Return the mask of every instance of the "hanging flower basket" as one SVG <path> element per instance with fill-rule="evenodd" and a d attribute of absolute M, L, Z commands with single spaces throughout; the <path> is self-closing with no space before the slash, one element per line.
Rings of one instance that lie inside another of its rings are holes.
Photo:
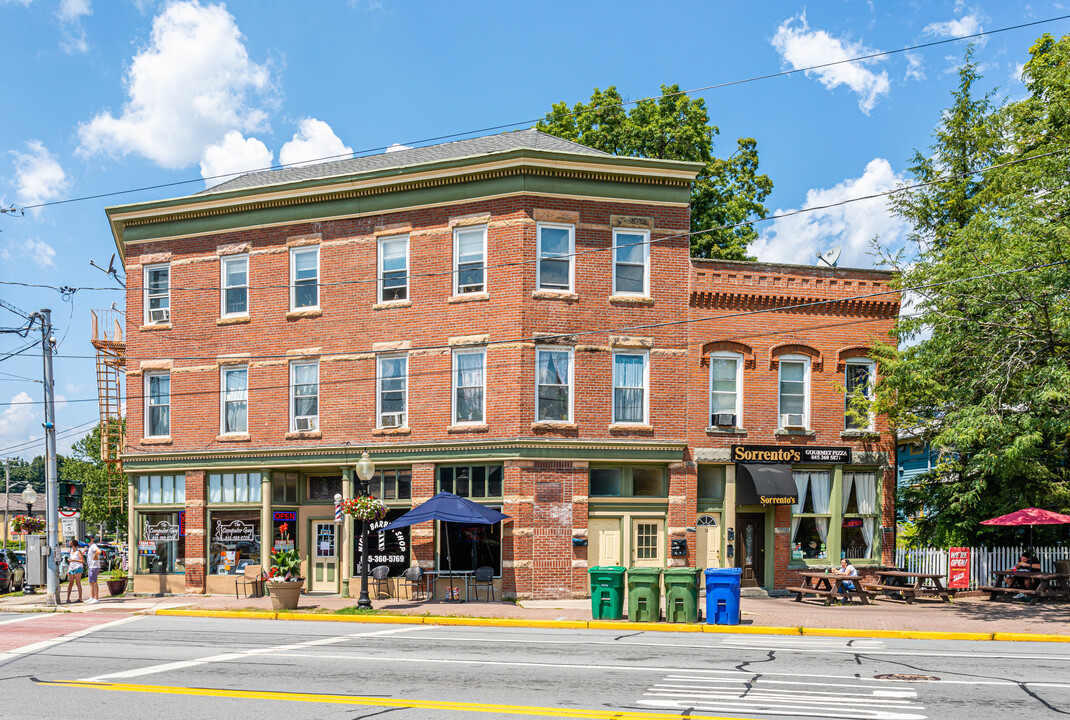
<path fill-rule="evenodd" d="M 360 520 L 367 521 L 372 521 L 384 519 L 388 511 L 386 506 L 380 499 L 370 496 L 362 496 L 349 500 L 342 501 L 342 509 L 344 513 Z"/>
<path fill-rule="evenodd" d="M 12 519 L 11 524 L 12 531 L 16 533 L 34 535 L 43 533 L 45 529 L 45 521 L 41 518 L 18 515 Z"/>

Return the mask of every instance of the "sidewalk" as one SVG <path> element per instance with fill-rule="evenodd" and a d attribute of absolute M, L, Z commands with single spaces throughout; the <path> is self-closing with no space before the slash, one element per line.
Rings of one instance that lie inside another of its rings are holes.
<path fill-rule="evenodd" d="M 812 601 L 798 603 L 789 598 L 742 598 L 742 626 L 795 628 L 972 633 L 1024 633 L 1070 635 L 1070 603 L 1047 603 L 1031 606 L 1018 602 L 995 602 L 979 597 L 959 598 L 950 605 L 934 600 L 920 600 L 911 605 L 887 600 L 876 600 L 872 605 L 824 606 Z M 492 602 L 446 603 L 440 600 L 424 602 L 385 599 L 372 602 L 375 609 L 403 615 L 514 619 L 544 621 L 591 621 L 591 602 L 586 599 Z M 44 605 L 44 595 L 0 598 L 0 612 L 58 611 L 63 612 L 140 613 L 151 614 L 164 609 L 239 611 L 246 610 L 272 611 L 269 597 L 235 599 L 231 596 L 196 596 L 103 598 L 100 604 L 75 604 L 49 608 Z M 356 605 L 356 599 L 329 595 L 305 595 L 301 597 L 299 611 L 328 613 Z"/>

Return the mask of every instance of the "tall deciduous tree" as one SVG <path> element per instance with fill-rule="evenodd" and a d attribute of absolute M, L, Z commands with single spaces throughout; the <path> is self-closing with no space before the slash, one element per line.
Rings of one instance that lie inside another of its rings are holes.
<path fill-rule="evenodd" d="M 720 130 L 710 123 L 704 99 L 687 97 L 676 84 L 661 87 L 663 97 L 638 101 L 629 112 L 615 86 L 603 90 L 595 89 L 589 103 L 577 103 L 571 108 L 564 102 L 555 103 L 537 127 L 545 132 L 617 155 L 701 162 L 706 164 L 693 185 L 691 208 L 692 254 L 697 257 L 735 259 L 747 259 L 747 247 L 758 235 L 751 225 L 727 227 L 768 215 L 763 203 L 774 185 L 767 175 L 758 173 L 759 162 L 756 141 L 752 138 L 739 138 L 733 155 L 723 159 L 713 156 L 713 140 Z M 703 228 L 723 228 L 699 233 Z"/>
<path fill-rule="evenodd" d="M 83 483 L 83 491 L 81 515 L 87 526 L 95 526 L 101 523 L 111 532 L 125 531 L 126 525 L 126 513 L 121 511 L 121 505 L 113 495 L 118 490 L 112 486 L 113 497 L 109 498 L 108 474 L 104 463 L 100 458 L 100 429 L 99 425 L 72 446 L 72 455 L 67 458 L 60 471 L 60 477 L 63 481 Z"/>
<path fill-rule="evenodd" d="M 972 175 L 902 194 L 895 207 L 913 225 L 913 255 L 898 257 L 901 287 L 929 286 L 912 293 L 915 317 L 904 318 L 897 328 L 904 350 L 885 349 L 877 404 L 900 428 L 918 428 L 933 447 L 944 451 L 940 467 L 900 493 L 900 510 L 916 518 L 917 542 L 940 544 L 998 542 L 1019 539 L 1004 530 L 986 528 L 979 521 L 1031 505 L 1065 512 L 1070 509 L 1070 264 L 1070 242 L 1070 36 L 1057 40 L 1046 34 L 1033 46 L 1023 73 L 1029 97 L 997 107 L 972 92 L 978 74 L 970 55 L 960 75 L 961 84 L 935 133 L 931 153 L 915 155 L 914 174 L 921 181 L 958 173 Z M 1039 539 L 1052 539 L 1066 530 L 1047 530 Z M 1047 265 L 1023 272 L 1000 274 L 1006 271 Z"/>

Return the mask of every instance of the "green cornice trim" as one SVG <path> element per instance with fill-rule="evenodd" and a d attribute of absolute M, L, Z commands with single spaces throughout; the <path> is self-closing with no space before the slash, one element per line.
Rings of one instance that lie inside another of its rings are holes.
<path fill-rule="evenodd" d="M 354 463 L 365 448 L 375 463 L 396 464 L 435 462 L 462 462 L 471 460 L 550 459 L 592 461 L 623 461 L 678 462 L 683 459 L 687 443 L 671 441 L 662 442 L 513 439 L 462 443 L 375 444 L 366 446 L 340 446 L 250 449 L 223 452 L 129 453 L 122 456 L 125 472 L 136 474 L 166 470 L 232 468 L 269 468 L 276 469 L 321 466 L 340 466 Z"/>

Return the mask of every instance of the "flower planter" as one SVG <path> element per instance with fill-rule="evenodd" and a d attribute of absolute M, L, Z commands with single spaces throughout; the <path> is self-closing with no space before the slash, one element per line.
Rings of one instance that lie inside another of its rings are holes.
<path fill-rule="evenodd" d="M 118 596 L 123 594 L 126 590 L 128 580 L 126 577 L 121 579 L 110 579 L 106 580 L 106 583 L 110 596 Z"/>
<path fill-rule="evenodd" d="M 289 610 L 296 609 L 299 603 L 300 596 L 304 583 L 302 579 L 295 581 L 284 581 L 268 582 L 267 587 L 271 600 L 273 609 L 278 610 Z"/>

